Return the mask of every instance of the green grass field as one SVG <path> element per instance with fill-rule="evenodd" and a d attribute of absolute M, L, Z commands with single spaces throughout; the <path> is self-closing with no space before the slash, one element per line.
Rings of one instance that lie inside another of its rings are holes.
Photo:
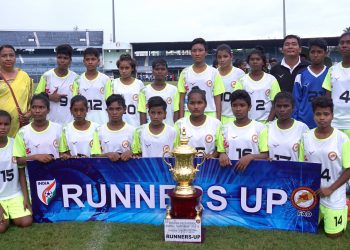
<path fill-rule="evenodd" d="M 163 241 L 163 228 L 159 226 L 127 224 L 122 224 L 98 222 L 89 222 L 85 223 L 34 224 L 32 227 L 24 229 L 17 228 L 13 226 L 4 234 L 0 236 L 0 250 L 17 249 L 128 249 L 218 249 L 319 249 L 350 249 L 350 229 L 348 229 L 342 237 L 337 239 L 330 239 L 325 236 L 322 230 L 317 234 L 303 234 L 294 232 L 274 231 L 261 231 L 251 230 L 239 227 L 206 227 L 206 239 L 204 244 L 180 243 L 171 243 Z"/>

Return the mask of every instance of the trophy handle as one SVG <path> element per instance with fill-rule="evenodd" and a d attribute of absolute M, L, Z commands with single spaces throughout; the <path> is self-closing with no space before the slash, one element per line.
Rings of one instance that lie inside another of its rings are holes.
<path fill-rule="evenodd" d="M 200 153 L 203 154 L 203 158 L 201 162 L 200 163 L 196 165 L 195 169 L 197 170 L 195 171 L 199 171 L 199 167 L 203 165 L 206 159 L 206 153 L 203 151 Z M 197 154 L 198 156 L 198 153 Z"/>
<path fill-rule="evenodd" d="M 163 153 L 162 158 L 164 163 L 171 169 L 169 169 L 172 173 L 173 171 L 173 167 L 165 158 L 165 154 L 167 153 L 171 155 L 171 152 L 166 151 L 164 152 Z"/>

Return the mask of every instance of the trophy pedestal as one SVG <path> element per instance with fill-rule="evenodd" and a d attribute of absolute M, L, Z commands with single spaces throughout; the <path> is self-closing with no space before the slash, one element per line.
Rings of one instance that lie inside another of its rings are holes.
<path fill-rule="evenodd" d="M 182 195 L 179 195 L 174 192 L 174 190 L 172 190 L 167 194 L 170 196 L 171 202 L 171 209 L 170 214 L 173 219 L 195 219 L 195 218 L 197 214 L 196 207 L 200 202 L 200 198 L 202 194 L 202 190 L 195 188 L 196 192 L 194 194 L 186 196 Z"/>

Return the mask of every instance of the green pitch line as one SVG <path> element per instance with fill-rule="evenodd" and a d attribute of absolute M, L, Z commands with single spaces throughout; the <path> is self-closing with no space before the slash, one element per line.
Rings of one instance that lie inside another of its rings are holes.
<path fill-rule="evenodd" d="M 348 250 L 350 247 L 350 231 L 349 226 L 343 237 L 334 240 L 327 238 L 322 230 L 319 234 L 303 234 L 294 232 L 274 231 L 263 231 L 251 230 L 239 227 L 207 227 L 206 239 L 204 244 L 186 244 L 163 242 L 163 228 L 159 226 L 94 222 L 88 222 L 86 223 L 68 223 L 46 224 L 34 224 L 31 228 L 22 229 L 11 226 L 9 230 L 4 234 L 0 235 L 0 249 L 36 249 L 107 249 L 184 249 L 251 249 L 315 249 L 319 250 L 326 249 L 344 249 Z"/>

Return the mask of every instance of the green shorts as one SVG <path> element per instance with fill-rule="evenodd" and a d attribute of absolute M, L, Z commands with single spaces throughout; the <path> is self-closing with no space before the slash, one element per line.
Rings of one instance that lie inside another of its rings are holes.
<path fill-rule="evenodd" d="M 347 135 L 350 140 L 350 129 L 339 129 L 339 130 Z"/>
<path fill-rule="evenodd" d="M 325 207 L 324 205 L 320 204 L 319 217 L 319 223 L 323 218 L 324 224 L 324 231 L 328 234 L 336 234 L 341 232 L 346 229 L 347 223 L 347 217 L 348 209 L 347 205 L 344 209 L 333 209 Z"/>
<path fill-rule="evenodd" d="M 222 115 L 221 118 L 222 125 L 223 124 L 229 123 L 235 121 L 235 117 L 231 117 Z"/>
<path fill-rule="evenodd" d="M 7 219 L 14 219 L 24 217 L 30 215 L 32 215 L 31 214 L 30 210 L 26 209 L 24 209 L 23 202 L 23 195 L 21 195 L 5 200 L 0 200 L 0 203 L 4 210 L 6 211 L 7 215 L 4 215 L 4 218 Z"/>

